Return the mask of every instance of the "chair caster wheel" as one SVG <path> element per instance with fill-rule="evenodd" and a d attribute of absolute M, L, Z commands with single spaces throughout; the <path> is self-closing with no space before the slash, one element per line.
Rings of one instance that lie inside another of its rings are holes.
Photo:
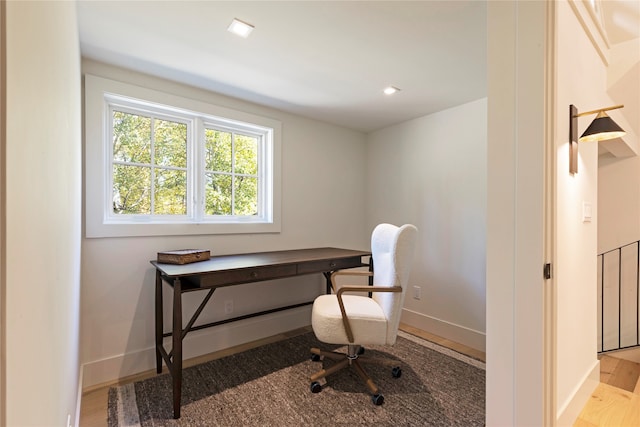
<path fill-rule="evenodd" d="M 395 378 L 400 378 L 402 374 L 402 371 L 400 367 L 396 367 L 392 368 L 392 377 Z"/>
<path fill-rule="evenodd" d="M 383 404 L 384 402 L 384 396 L 381 394 L 376 394 L 372 396 L 372 402 L 375 404 L 373 405 L 379 406 Z"/>
<path fill-rule="evenodd" d="M 364 347 L 360 347 L 358 351 L 358 355 L 363 355 L 365 353 L 365 349 Z"/>
<path fill-rule="evenodd" d="M 320 355 L 316 354 L 311 354 L 311 360 L 315 362 L 320 361 L 321 359 Z"/>
<path fill-rule="evenodd" d="M 316 381 L 315 381 L 311 383 L 310 388 L 311 392 L 314 393 L 319 393 L 322 389 L 322 387 L 320 383 Z"/>

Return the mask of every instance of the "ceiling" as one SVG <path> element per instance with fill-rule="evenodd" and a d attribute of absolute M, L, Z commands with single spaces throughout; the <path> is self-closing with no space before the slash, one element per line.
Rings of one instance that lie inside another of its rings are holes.
<path fill-rule="evenodd" d="M 640 37 L 640 0 L 604 0 L 600 2 L 602 9 L 602 21 L 606 31 L 608 40 L 612 44 L 616 44 L 636 39 Z"/>
<path fill-rule="evenodd" d="M 281 2 L 273 1 L 163 1 L 157 2 L 79 1 L 78 10 L 81 50 L 84 57 L 106 62 L 327 122 L 367 132 L 468 102 L 486 96 L 486 3 L 482 1 L 358 1 L 354 2 L 314 1 Z M 234 17 L 256 26 L 249 38 L 243 39 L 226 31 Z M 390 84 L 402 90 L 391 96 L 383 95 L 382 90 Z"/>
<path fill-rule="evenodd" d="M 486 96 L 486 1 L 173 1 L 77 1 L 81 50 L 83 56 L 338 125 L 367 132 L 465 103 Z M 640 37 L 640 0 L 600 0 L 603 22 L 611 45 Z M 226 30 L 234 17 L 256 26 L 247 40 L 231 34 Z M 391 96 L 384 95 L 381 90 L 390 84 L 402 90 Z"/>

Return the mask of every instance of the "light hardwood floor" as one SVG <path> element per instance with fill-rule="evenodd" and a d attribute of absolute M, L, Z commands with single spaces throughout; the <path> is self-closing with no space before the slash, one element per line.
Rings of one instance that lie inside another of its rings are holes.
<path fill-rule="evenodd" d="M 601 362 L 601 383 L 595 391 L 573 427 L 633 426 L 640 427 L 640 365 L 635 367 L 617 359 L 602 357 Z M 81 404 L 80 427 L 107 427 L 107 399 L 109 387 L 128 383 L 155 376 L 155 369 L 114 382 L 90 388 L 84 391 Z M 194 365 L 219 358 L 310 331 L 309 327 L 270 337 L 257 341 L 185 361 L 185 367 Z M 400 329 L 407 332 L 482 361 L 486 361 L 485 353 L 401 323 Z"/>
<path fill-rule="evenodd" d="M 594 392 L 573 427 L 593 427 L 597 426 L 636 427 L 640 426 L 640 364 L 605 355 L 600 358 L 601 368 L 600 383 Z"/>

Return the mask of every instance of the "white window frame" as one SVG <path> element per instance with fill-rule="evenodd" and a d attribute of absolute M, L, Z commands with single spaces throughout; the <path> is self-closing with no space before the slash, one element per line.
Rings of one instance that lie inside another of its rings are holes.
<path fill-rule="evenodd" d="M 187 215 L 144 215 L 116 214 L 110 206 L 113 200 L 113 168 L 115 163 L 112 152 L 113 130 L 112 123 L 114 111 L 143 116 L 151 116 L 157 119 L 181 123 L 187 125 L 187 163 L 186 167 L 187 175 L 187 182 L 193 182 L 195 173 L 193 154 L 195 143 L 193 134 L 195 129 L 195 119 L 188 114 L 168 111 L 158 106 L 110 94 L 105 94 L 104 98 L 107 104 L 105 110 L 105 125 L 106 134 L 103 142 L 104 158 L 107 164 L 104 170 L 105 174 L 104 203 L 105 210 L 104 215 L 104 221 L 108 224 L 121 224 L 145 222 L 164 223 L 193 221 L 194 215 L 194 204 L 189 202 L 195 199 L 194 185 L 187 185 Z M 153 160 L 151 160 L 150 168 L 153 168 Z M 153 196 L 150 201 L 153 205 Z M 153 179 L 150 184 L 153 186 Z"/>
<path fill-rule="evenodd" d="M 101 237 L 255 233 L 269 233 L 280 232 L 280 195 L 281 189 L 280 168 L 281 122 L 272 119 L 234 110 L 200 101 L 90 75 L 85 75 L 85 235 L 90 238 Z M 188 124 L 187 139 L 188 160 L 187 171 L 188 188 L 187 193 L 188 202 L 187 215 L 130 215 L 114 214 L 112 206 L 112 112 L 114 108 L 119 111 L 135 113 L 148 112 L 156 117 Z M 256 216 L 204 216 L 204 174 L 198 172 L 204 171 L 204 145 L 197 142 L 204 140 L 204 127 L 229 130 L 259 137 L 259 205 L 261 209 Z"/>

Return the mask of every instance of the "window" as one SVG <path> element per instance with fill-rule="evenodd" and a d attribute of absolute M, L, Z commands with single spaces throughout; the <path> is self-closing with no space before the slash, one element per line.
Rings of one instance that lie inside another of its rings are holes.
<path fill-rule="evenodd" d="M 133 215 L 151 215 L 155 216 L 170 215 L 182 216 L 187 215 L 187 176 L 188 170 L 187 159 L 188 123 L 179 122 L 176 118 L 162 118 L 157 115 L 145 115 L 144 113 L 111 105 L 110 114 L 111 165 L 110 169 L 112 207 L 109 212 L 110 218 L 125 217 Z"/>
<path fill-rule="evenodd" d="M 86 138 L 86 237 L 147 235 L 243 233 L 279 231 L 279 122 L 257 116 L 92 76 L 85 77 Z"/>
<path fill-rule="evenodd" d="M 266 171 L 271 167 L 261 159 L 268 159 L 273 129 L 172 109 L 166 106 L 124 98 L 116 95 L 104 95 L 108 108 L 108 137 L 105 145 L 109 152 L 108 179 L 110 185 L 106 196 L 112 203 L 106 214 L 107 222 L 136 221 L 172 222 L 266 221 L 271 216 L 268 201 L 269 188 L 262 183 L 268 179 Z"/>

